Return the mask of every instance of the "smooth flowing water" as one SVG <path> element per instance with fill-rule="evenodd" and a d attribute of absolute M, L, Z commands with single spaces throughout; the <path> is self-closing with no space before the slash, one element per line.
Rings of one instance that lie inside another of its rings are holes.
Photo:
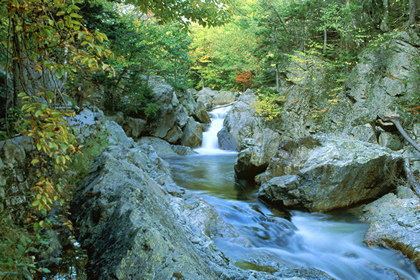
<path fill-rule="evenodd" d="M 393 279 L 408 279 L 413 280 L 420 279 L 420 274 L 411 261 L 394 251 L 380 248 L 368 248 L 363 242 L 363 237 L 367 229 L 368 225 L 345 213 L 338 214 L 308 213 L 297 211 L 290 212 L 291 218 L 287 221 L 281 213 L 267 207 L 257 199 L 255 187 L 251 183 L 241 182 L 235 182 L 233 166 L 236 159 L 236 153 L 223 151 L 218 149 L 217 138 L 213 136 L 222 128 L 224 115 L 230 108 L 220 108 L 212 112 L 213 119 L 210 129 L 204 136 L 203 148 L 197 149 L 198 155 L 168 158 L 172 168 L 174 179 L 179 185 L 197 192 L 216 208 L 220 215 L 240 233 L 240 237 L 230 238 L 218 238 L 214 240 L 216 245 L 230 258 L 236 263 L 251 263 L 262 258 L 277 261 L 274 263 L 283 263 L 297 267 L 313 267 L 326 272 L 333 277 L 340 280 L 371 279 L 384 280 Z M 275 270 L 275 266 L 269 269 Z"/>

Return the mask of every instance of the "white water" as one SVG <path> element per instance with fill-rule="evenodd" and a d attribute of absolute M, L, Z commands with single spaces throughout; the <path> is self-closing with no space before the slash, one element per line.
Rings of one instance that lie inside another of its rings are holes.
<path fill-rule="evenodd" d="M 173 172 L 173 176 L 178 185 L 191 189 L 199 193 L 215 208 L 228 224 L 232 225 L 239 232 L 238 236 L 229 238 L 221 236 L 214 239 L 216 246 L 221 250 L 234 262 L 239 263 L 244 262 L 277 268 L 284 264 L 289 264 L 297 268 L 301 267 L 316 268 L 325 272 L 336 279 L 343 280 L 420 280 L 420 273 L 411 261 L 397 252 L 380 248 L 368 248 L 362 241 L 369 224 L 362 223 L 348 215 L 333 215 L 317 213 L 306 213 L 299 211 L 291 211 L 291 221 L 282 218 L 259 201 L 256 196 L 256 189 L 235 181 L 233 167 L 236 157 L 235 153 L 220 150 L 218 144 L 217 133 L 223 126 L 223 119 L 230 107 L 212 110 L 212 123 L 209 130 L 203 136 L 203 146 L 196 150 L 202 154 L 175 158 L 170 160 Z"/>
<path fill-rule="evenodd" d="M 203 133 L 203 139 L 202 146 L 194 150 L 200 154 L 216 154 L 233 153 L 232 151 L 228 151 L 220 149 L 219 144 L 217 133 L 223 128 L 224 119 L 225 117 L 232 107 L 233 106 L 225 106 L 227 107 L 222 107 L 214 109 L 210 112 L 211 118 L 211 123 L 209 129 Z"/>

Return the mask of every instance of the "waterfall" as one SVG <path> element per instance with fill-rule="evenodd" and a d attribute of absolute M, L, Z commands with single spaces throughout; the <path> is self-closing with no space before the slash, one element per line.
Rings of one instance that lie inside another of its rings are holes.
<path fill-rule="evenodd" d="M 211 118 L 211 122 L 208 130 L 203 133 L 203 137 L 202 146 L 194 150 L 200 154 L 216 154 L 229 153 L 233 153 L 232 151 L 228 151 L 220 149 L 219 144 L 217 133 L 223 128 L 224 119 L 232 107 L 233 106 L 227 106 L 225 107 L 220 107 L 215 109 L 210 112 Z"/>

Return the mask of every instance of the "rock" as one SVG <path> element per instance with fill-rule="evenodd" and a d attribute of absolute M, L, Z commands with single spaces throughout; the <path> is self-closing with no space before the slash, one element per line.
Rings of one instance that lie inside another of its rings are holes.
<path fill-rule="evenodd" d="M 198 102 L 202 102 L 208 110 L 212 108 L 212 104 L 213 98 L 216 94 L 217 93 L 209 88 L 204 88 L 197 93 L 196 98 L 197 96 L 196 101 Z"/>
<path fill-rule="evenodd" d="M 192 148 L 196 148 L 200 146 L 202 142 L 202 134 L 203 130 L 202 126 L 198 123 L 191 117 L 190 118 L 187 124 L 184 128 L 184 133 L 180 141 L 182 146 L 187 146 Z"/>
<path fill-rule="evenodd" d="M 151 145 L 159 156 L 165 156 L 174 155 L 176 154 L 169 143 L 162 139 L 154 137 L 143 137 L 136 142 L 141 145 L 144 144 Z"/>
<path fill-rule="evenodd" d="M 192 116 L 198 121 L 202 123 L 210 123 L 211 121 L 211 119 L 209 113 L 208 113 L 205 105 L 200 101 L 198 101 L 195 108 L 195 111 Z"/>
<path fill-rule="evenodd" d="M 238 155 L 238 157 L 234 167 L 236 176 L 239 179 L 244 179 L 253 180 L 256 175 L 264 171 L 268 165 L 271 159 L 275 154 L 277 150 L 278 145 L 280 141 L 280 135 L 270 129 L 266 128 L 261 133 L 257 133 L 252 139 L 246 139 L 242 142 L 242 146 Z"/>
<path fill-rule="evenodd" d="M 395 110 L 414 97 L 419 90 L 419 83 L 411 82 L 406 78 L 415 76 L 414 68 L 417 63 L 415 58 L 420 55 L 420 51 L 418 47 L 420 40 L 414 33 L 402 32 L 394 33 L 395 39 L 390 42 L 385 43 L 387 47 L 384 46 L 374 50 L 367 50 L 359 55 L 360 61 L 349 76 L 353 77 L 347 81 L 343 90 L 336 98 L 341 101 L 330 108 L 324 117 L 321 127 L 322 131 L 339 135 L 351 135 L 351 132 L 355 126 L 362 125 L 375 120 L 378 115 L 387 115 L 391 112 L 396 112 Z M 390 143 L 389 134 L 384 142 L 392 149 L 400 147 L 402 140 L 394 135 Z M 408 123 L 414 116 L 405 115 L 404 118 Z M 353 136 L 359 140 L 365 140 L 354 134 Z M 376 143 L 376 138 L 370 139 Z"/>
<path fill-rule="evenodd" d="M 227 146 L 229 150 L 239 150 L 242 140 L 246 138 L 252 138 L 254 134 L 260 133 L 265 126 L 263 120 L 263 118 L 255 116 L 255 111 L 251 104 L 255 97 L 253 91 L 247 90 L 238 100 L 233 106 L 231 110 L 228 113 L 224 121 L 225 130 L 220 133 L 222 145 Z"/>
<path fill-rule="evenodd" d="M 332 137 L 325 135 L 316 135 L 280 143 L 278 151 L 269 164 L 265 172 L 256 176 L 256 181 L 262 184 L 258 194 L 263 199 L 272 203 L 281 203 L 288 207 L 303 207 L 312 212 L 323 212 L 338 208 L 346 207 L 363 201 L 372 200 L 386 193 L 395 188 L 395 180 L 402 177 L 403 169 L 403 159 L 401 155 L 379 145 L 348 139 Z"/>
<path fill-rule="evenodd" d="M 217 105 L 224 105 L 229 104 L 234 102 L 238 94 L 237 92 L 225 91 L 218 91 L 220 92 L 216 93 L 212 101 L 212 104 Z"/>
<path fill-rule="evenodd" d="M 147 122 L 146 120 L 135 118 L 128 117 L 125 121 L 126 124 L 125 129 L 124 129 L 128 137 L 138 138 L 140 137 L 144 129 Z"/>
<path fill-rule="evenodd" d="M 420 246 L 419 242 L 420 228 L 420 212 L 419 207 L 420 203 L 420 199 L 416 196 L 406 187 L 399 187 L 397 195 L 390 193 L 371 203 L 364 207 L 364 213 L 361 218 L 362 220 L 370 223 L 370 227 L 365 235 L 365 242 L 370 246 L 378 246 L 398 250 L 408 257 L 414 262 L 418 269 L 420 269 Z"/>
<path fill-rule="evenodd" d="M 112 144 L 120 144 L 127 148 L 132 148 L 135 144 L 135 143 L 133 139 L 128 137 L 124 131 L 121 126 L 119 126 L 116 122 L 112 121 L 108 121 L 104 123 L 104 128 L 109 136 L 109 143 Z"/>
<path fill-rule="evenodd" d="M 91 174 L 78 188 L 76 199 L 73 204 L 74 222 L 80 229 L 78 236 L 83 248 L 87 250 L 89 260 L 86 266 L 87 275 L 89 279 L 171 279 L 174 273 L 178 273 L 189 279 L 217 279 L 216 275 L 200 258 L 192 243 L 186 238 L 180 225 L 174 222 L 178 219 L 172 211 L 168 211 L 171 207 L 159 185 L 151 176 L 146 173 L 147 168 L 158 173 L 169 167 L 156 157 L 157 163 L 147 158 L 147 150 L 139 149 L 128 150 L 122 147 L 112 146 L 96 160 L 96 173 Z M 161 183 L 168 183 L 169 178 L 165 178 Z"/>
<path fill-rule="evenodd" d="M 404 141 L 402 136 L 394 133 L 390 133 L 385 131 L 381 132 L 378 139 L 378 144 L 382 145 L 381 146 L 389 148 L 389 149 L 397 151 L 403 148 L 403 143 Z"/>
<path fill-rule="evenodd" d="M 151 131 L 150 135 L 155 137 L 164 138 L 167 134 L 170 129 L 175 125 L 176 121 L 176 116 L 174 112 L 172 107 L 166 106 L 165 106 L 161 108 L 162 111 L 161 116 L 158 120 L 156 124 L 156 127 Z"/>
<path fill-rule="evenodd" d="M 177 124 L 170 129 L 164 139 L 170 143 L 174 144 L 178 142 L 183 135 L 183 131 Z"/>
<path fill-rule="evenodd" d="M 194 150 L 189 147 L 185 146 L 177 145 L 171 145 L 173 151 L 177 154 L 183 156 L 192 155 L 197 154 Z"/>
<path fill-rule="evenodd" d="M 67 121 L 71 127 L 77 128 L 76 129 L 75 135 L 78 141 L 82 143 L 84 142 L 86 138 L 92 135 L 97 133 L 99 127 L 101 127 L 105 121 L 104 113 L 95 107 L 90 108 L 85 108 L 78 114 L 73 117 L 68 118 Z M 126 136 L 124 132 L 125 138 Z"/>

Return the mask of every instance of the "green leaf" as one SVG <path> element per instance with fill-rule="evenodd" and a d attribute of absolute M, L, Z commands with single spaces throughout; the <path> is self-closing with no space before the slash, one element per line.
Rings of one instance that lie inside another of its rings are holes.
<path fill-rule="evenodd" d="M 40 200 L 36 200 L 31 203 L 31 204 L 33 207 L 37 207 L 40 203 Z"/>
<path fill-rule="evenodd" d="M 26 250 L 25 247 L 20 244 L 18 244 L 17 247 L 18 251 L 22 253 L 25 253 Z"/>

